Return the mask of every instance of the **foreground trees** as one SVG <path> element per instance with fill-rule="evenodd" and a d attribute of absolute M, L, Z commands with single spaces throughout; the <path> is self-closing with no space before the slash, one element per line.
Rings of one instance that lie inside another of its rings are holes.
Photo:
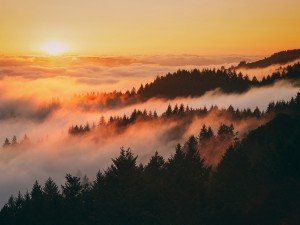
<path fill-rule="evenodd" d="M 217 168 L 213 169 L 205 166 L 204 161 L 198 151 L 199 145 L 199 140 L 192 135 L 183 146 L 177 145 L 175 152 L 170 158 L 166 160 L 156 152 L 145 166 L 138 164 L 138 157 L 129 150 L 121 149 L 119 156 L 112 161 L 112 165 L 103 172 L 98 172 L 94 181 L 90 183 L 86 177 L 82 178 L 66 174 L 66 181 L 61 190 L 50 177 L 42 187 L 37 181 L 30 192 L 23 195 L 19 193 L 17 197 L 11 197 L 0 213 L 0 223 L 5 225 L 32 224 L 144 224 L 281 224 L 294 225 L 299 221 L 300 205 L 299 189 L 300 185 L 300 121 L 298 116 L 279 114 L 269 123 L 249 133 L 248 137 L 229 148 Z M 213 136 L 207 127 L 202 127 L 199 137 L 203 139 Z M 230 127 L 224 127 L 218 131 L 232 134 Z"/>
<path fill-rule="evenodd" d="M 145 166 L 138 164 L 138 157 L 128 149 L 121 148 L 120 155 L 112 160 L 112 164 L 107 170 L 98 172 L 94 181 L 90 182 L 86 176 L 78 177 L 67 174 L 65 183 L 60 188 L 50 177 L 43 186 L 35 182 L 30 192 L 11 197 L 0 212 L 0 224 L 11 225 L 37 225 L 44 224 L 48 225 L 131 224 L 199 224 L 216 225 L 223 224 L 238 225 L 242 224 L 249 225 L 266 224 L 291 225 L 298 224 L 300 212 L 300 147 L 300 93 L 290 101 L 286 102 L 271 103 L 266 111 L 273 114 L 275 118 L 266 124 L 249 133 L 247 137 L 241 141 L 235 139 L 235 134 L 233 126 L 221 125 L 215 135 L 211 127 L 203 126 L 200 130 L 198 137 L 192 136 L 182 145 L 178 144 L 173 155 L 166 160 L 156 152 Z M 232 143 L 217 166 L 213 168 L 209 167 L 204 160 L 203 150 L 211 146 L 211 151 L 226 140 Z M 10 144 L 18 144 L 17 139 L 13 138 Z M 177 107 L 176 112 L 183 111 Z"/>

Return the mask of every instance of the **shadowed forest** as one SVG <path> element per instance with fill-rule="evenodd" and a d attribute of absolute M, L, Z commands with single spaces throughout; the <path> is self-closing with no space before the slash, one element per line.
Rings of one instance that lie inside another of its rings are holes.
<path fill-rule="evenodd" d="M 105 170 L 98 172 L 94 181 L 89 181 L 87 176 L 79 177 L 67 174 L 65 183 L 59 188 L 50 177 L 43 186 L 36 181 L 31 191 L 11 197 L 1 211 L 0 218 L 1 224 L 13 225 L 22 224 L 296 224 L 299 220 L 299 213 L 300 157 L 299 153 L 300 127 L 300 94 L 289 102 L 273 105 L 276 116 L 269 122 L 252 131 L 242 140 L 235 139 L 215 168 L 206 165 L 199 151 L 202 147 L 203 141 L 215 137 L 210 128 L 203 127 L 200 132 L 199 137 L 191 136 L 182 147 L 179 143 L 170 158 L 165 159 L 156 152 L 146 165 L 137 165 L 137 156 L 129 149 L 121 148 L 120 155 L 112 160 L 111 166 Z M 222 126 L 217 133 L 220 138 L 233 138 L 233 127 Z"/>
<path fill-rule="evenodd" d="M 50 178 L 42 185 L 36 181 L 30 191 L 11 197 L 0 212 L 0 224 L 14 225 L 21 224 L 296 224 L 299 220 L 299 213 L 300 157 L 299 153 L 300 127 L 300 92 L 296 97 L 287 102 L 270 103 L 267 112 L 245 110 L 241 112 L 230 107 L 222 113 L 229 113 L 238 120 L 248 116 L 258 118 L 270 116 L 270 121 L 252 131 L 244 138 L 240 140 L 236 137 L 233 126 L 221 125 L 216 135 L 210 127 L 202 126 L 198 136 L 190 136 L 182 146 L 178 144 L 169 158 L 164 158 L 156 151 L 147 164 L 143 165 L 137 163 L 138 156 L 129 149 L 122 148 L 118 157 L 113 159 L 110 167 L 97 173 L 95 180 L 91 181 L 87 176 L 80 177 L 67 174 L 65 183 L 60 187 Z M 109 126 L 115 122 L 119 126 L 127 126 L 138 118 L 143 120 L 169 119 L 183 117 L 192 113 L 201 114 L 209 113 L 208 109 L 185 109 L 182 105 L 173 109 L 169 106 L 162 116 L 139 111 L 134 111 L 129 118 L 113 118 L 106 122 L 102 118 L 97 126 Z M 215 166 L 207 164 L 200 151 L 208 145 L 215 143 L 219 145 L 226 140 L 230 142 L 229 146 L 219 162 Z M 69 135 L 80 135 L 98 128 L 77 125 L 70 128 Z M 15 144 L 16 140 L 11 143 L 4 142 L 5 148 Z"/>

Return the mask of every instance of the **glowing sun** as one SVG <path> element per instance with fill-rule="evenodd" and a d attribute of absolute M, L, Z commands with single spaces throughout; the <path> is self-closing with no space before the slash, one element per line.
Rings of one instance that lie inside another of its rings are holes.
<path fill-rule="evenodd" d="M 62 54 L 68 51 L 68 46 L 64 43 L 60 41 L 48 41 L 43 44 L 41 49 L 46 53 L 49 55 L 54 56 Z"/>

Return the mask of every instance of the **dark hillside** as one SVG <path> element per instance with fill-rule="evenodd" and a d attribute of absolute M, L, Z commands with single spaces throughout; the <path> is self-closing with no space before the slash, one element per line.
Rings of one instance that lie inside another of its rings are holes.
<path fill-rule="evenodd" d="M 283 51 L 275 53 L 269 57 L 264 58 L 264 59 L 253 62 L 251 62 L 247 63 L 246 61 L 239 62 L 241 63 L 236 67 L 239 68 L 244 68 L 249 69 L 258 68 L 262 68 L 270 66 L 277 64 L 282 65 L 287 63 L 292 62 L 298 59 L 300 59 L 300 49 L 293 49 L 295 50 L 291 50 Z"/>

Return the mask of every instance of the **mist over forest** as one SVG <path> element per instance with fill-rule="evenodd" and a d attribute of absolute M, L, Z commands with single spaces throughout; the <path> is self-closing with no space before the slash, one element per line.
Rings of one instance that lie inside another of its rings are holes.
<path fill-rule="evenodd" d="M 299 225 L 300 215 L 300 0 L 295 0 L 214 0 L 113 0 L 0 0 L 0 225 Z"/>
<path fill-rule="evenodd" d="M 2 143 L 0 150 L 0 224 L 32 224 L 292 224 L 299 218 L 299 194 L 296 189 L 299 185 L 299 157 L 300 73 L 299 50 L 282 52 L 261 60 L 257 57 L 228 56 L 213 58 L 200 56 L 96 57 L 71 57 L 52 59 L 34 57 L 26 58 L 0 58 L 0 128 L 0 139 Z"/>

